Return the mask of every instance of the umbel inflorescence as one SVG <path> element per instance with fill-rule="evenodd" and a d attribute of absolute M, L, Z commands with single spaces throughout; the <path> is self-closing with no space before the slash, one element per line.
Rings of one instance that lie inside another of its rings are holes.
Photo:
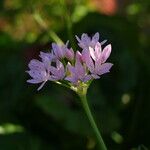
<path fill-rule="evenodd" d="M 52 48 L 51 52 L 40 52 L 40 56 L 41 60 L 33 59 L 29 62 L 28 66 L 30 70 L 26 72 L 33 78 L 26 81 L 29 83 L 36 84 L 41 83 L 41 84 L 38 89 L 39 90 L 42 88 L 47 81 L 51 81 L 64 85 L 68 87 L 77 87 L 83 84 L 87 84 L 89 83 L 94 79 L 98 79 L 102 75 L 109 72 L 113 64 L 111 63 L 106 62 L 106 61 L 110 55 L 112 49 L 111 44 L 109 44 L 102 49 L 102 45 L 107 41 L 104 41 L 100 43 L 99 40 L 99 33 L 96 33 L 93 37 L 89 37 L 87 34 L 83 33 L 81 37 L 81 40 L 80 38 L 76 36 L 76 38 L 78 42 L 78 44 L 81 49 L 81 51 L 75 51 L 71 48 L 68 48 L 68 41 L 67 43 L 63 45 L 59 45 L 55 43 L 52 43 Z"/>

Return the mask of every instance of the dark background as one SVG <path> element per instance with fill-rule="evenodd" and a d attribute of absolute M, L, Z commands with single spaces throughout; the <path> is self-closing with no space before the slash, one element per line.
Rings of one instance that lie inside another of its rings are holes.
<path fill-rule="evenodd" d="M 52 41 L 58 42 L 54 35 L 57 34 L 65 43 L 68 39 L 72 42 L 75 41 L 74 35 L 80 35 L 85 32 L 92 36 L 95 32 L 100 32 L 100 41 L 106 39 L 111 43 L 113 48 L 112 53 L 109 59 L 114 65 L 110 73 L 102 76 L 100 80 L 95 80 L 91 85 L 88 92 L 88 99 L 97 123 L 102 133 L 104 139 L 109 150 L 146 150 L 150 149 L 150 35 L 150 0 L 65 0 L 67 1 L 59 0 L 0 0 L 0 95 L 0 150 L 84 150 L 88 149 L 95 150 L 97 149 L 95 140 L 89 123 L 82 109 L 79 98 L 70 90 L 59 86 L 51 82 L 46 83 L 42 90 L 37 92 L 37 85 L 26 84 L 26 80 L 30 78 L 25 72 L 28 68 L 28 62 L 33 58 L 38 58 L 39 51 L 50 51 Z"/>

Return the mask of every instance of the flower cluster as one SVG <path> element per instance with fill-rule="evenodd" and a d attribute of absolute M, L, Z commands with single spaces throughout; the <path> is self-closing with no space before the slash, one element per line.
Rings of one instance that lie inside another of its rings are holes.
<path fill-rule="evenodd" d="M 87 83 L 94 79 L 98 79 L 101 75 L 109 72 L 113 64 L 111 63 L 106 63 L 106 61 L 110 55 L 111 51 L 111 44 L 107 45 L 102 51 L 102 45 L 107 41 L 104 41 L 100 43 L 99 40 L 99 33 L 96 33 L 92 38 L 87 35 L 88 34 L 83 33 L 81 37 L 81 40 L 80 38 L 76 36 L 76 38 L 78 42 L 78 44 L 82 51 L 78 51 L 74 52 L 72 48 L 68 48 L 68 41 L 67 43 L 63 45 L 59 45 L 55 43 L 52 43 L 52 48 L 51 52 L 46 53 L 44 52 L 40 52 L 40 55 L 41 61 L 37 60 L 38 59 L 33 59 L 29 62 L 28 66 L 30 70 L 26 72 L 33 78 L 28 80 L 26 81 L 33 84 L 35 84 L 42 83 L 38 89 L 39 90 L 42 88 L 47 81 L 52 81 L 61 83 L 66 84 L 69 86 L 77 86 L 81 83 Z"/>

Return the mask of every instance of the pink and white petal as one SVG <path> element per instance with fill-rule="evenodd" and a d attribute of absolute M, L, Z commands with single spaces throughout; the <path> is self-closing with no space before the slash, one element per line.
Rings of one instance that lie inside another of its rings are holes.
<path fill-rule="evenodd" d="M 95 55 L 98 60 L 100 58 L 102 49 L 101 50 L 101 45 L 98 41 L 95 46 Z"/>
<path fill-rule="evenodd" d="M 93 60 L 96 60 L 95 52 L 93 48 L 91 47 L 89 47 L 90 56 L 91 56 Z"/>
<path fill-rule="evenodd" d="M 74 52 L 72 48 L 71 49 L 67 49 L 66 54 L 65 52 L 65 56 L 68 60 L 72 61 L 74 58 Z"/>
<path fill-rule="evenodd" d="M 82 61 L 82 54 L 78 51 L 76 51 L 76 60 Z"/>
<path fill-rule="evenodd" d="M 111 44 L 110 44 L 106 46 L 103 50 L 101 54 L 101 63 L 105 63 L 105 62 L 108 58 L 110 56 L 111 50 L 112 49 Z"/>
<path fill-rule="evenodd" d="M 113 65 L 112 63 L 105 63 L 101 65 L 98 71 L 98 75 L 100 75 L 110 72 L 110 70 Z"/>

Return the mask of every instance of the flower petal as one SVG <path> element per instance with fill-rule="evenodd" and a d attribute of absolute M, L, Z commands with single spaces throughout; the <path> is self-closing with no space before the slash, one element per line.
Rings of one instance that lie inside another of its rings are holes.
<path fill-rule="evenodd" d="M 90 75 L 86 75 L 82 81 L 85 82 L 86 82 L 92 79 L 92 76 Z"/>
<path fill-rule="evenodd" d="M 79 43 L 81 42 L 81 41 L 77 35 L 75 35 L 76 38 Z"/>
<path fill-rule="evenodd" d="M 95 52 L 93 48 L 89 47 L 89 51 L 91 56 L 93 60 L 96 60 Z"/>
<path fill-rule="evenodd" d="M 98 42 L 99 38 L 99 33 L 98 32 L 96 33 L 95 34 L 92 38 L 92 41 Z"/>
<path fill-rule="evenodd" d="M 41 90 L 41 88 L 45 85 L 46 81 L 44 81 L 37 90 L 39 90 L 37 91 Z"/>
<path fill-rule="evenodd" d="M 101 77 L 96 74 L 91 74 L 91 76 L 95 79 L 99 79 Z"/>
<path fill-rule="evenodd" d="M 74 52 L 72 48 L 71 49 L 67 49 L 65 55 L 66 58 L 71 61 L 74 59 Z"/>
<path fill-rule="evenodd" d="M 111 44 L 110 44 L 106 46 L 103 50 L 101 54 L 101 63 L 103 63 L 107 60 L 110 55 L 112 47 L 111 48 Z"/>
<path fill-rule="evenodd" d="M 110 70 L 113 65 L 112 63 L 105 63 L 101 65 L 98 71 L 98 75 L 100 75 L 110 72 Z"/>
<path fill-rule="evenodd" d="M 28 83 L 36 84 L 39 83 L 43 82 L 43 81 L 32 79 L 27 80 Z"/>
<path fill-rule="evenodd" d="M 28 65 L 29 69 L 40 70 L 44 70 L 44 64 L 40 61 L 36 59 L 32 59 L 29 63 Z"/>
<path fill-rule="evenodd" d="M 83 33 L 81 37 L 81 41 L 85 44 L 89 43 L 91 40 L 91 39 L 87 34 Z"/>
<path fill-rule="evenodd" d="M 102 49 L 101 50 L 101 45 L 98 41 L 95 46 L 95 55 L 98 60 L 100 58 Z"/>
<path fill-rule="evenodd" d="M 107 41 L 108 40 L 102 40 L 104 41 L 100 42 L 101 45 L 105 44 Z"/>
<path fill-rule="evenodd" d="M 76 72 L 76 76 L 79 76 L 77 77 L 82 78 L 83 75 L 84 77 L 85 71 L 85 70 L 80 61 L 77 57 L 76 59 L 75 68 Z"/>
<path fill-rule="evenodd" d="M 92 72 L 94 71 L 94 65 L 93 61 L 90 56 L 89 51 L 85 49 L 83 49 L 82 54 L 82 58 L 84 62 L 85 62 L 87 66 L 91 73 Z"/>
<path fill-rule="evenodd" d="M 68 76 L 64 79 L 71 82 L 74 84 L 78 81 L 74 76 L 73 76 Z"/>

